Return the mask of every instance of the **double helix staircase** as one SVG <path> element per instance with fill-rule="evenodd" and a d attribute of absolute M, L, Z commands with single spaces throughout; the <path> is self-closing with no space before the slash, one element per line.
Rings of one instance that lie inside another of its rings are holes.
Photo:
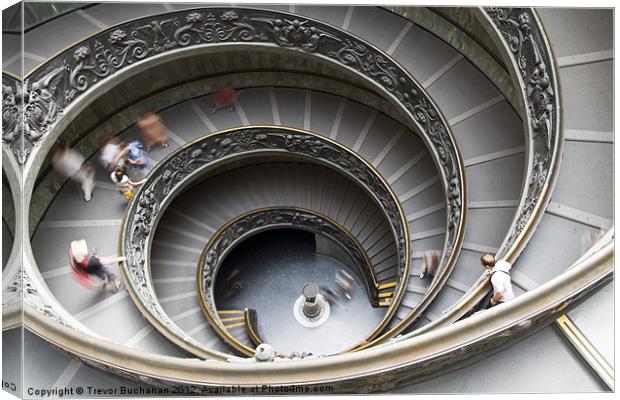
<path fill-rule="evenodd" d="M 284 18 L 318 20 L 357 37 L 403 67 L 435 104 L 449 128 L 462 160 L 466 221 L 446 280 L 419 277 L 424 251 L 446 249 L 449 185 L 444 179 L 434 152 L 401 112 L 369 89 L 352 90 L 350 82 L 329 93 L 329 85 L 320 86 L 320 78 L 288 79 L 240 79 L 238 69 L 219 78 L 237 84 L 238 97 L 231 112 L 224 108 L 213 113 L 213 85 L 201 80 L 159 90 L 121 110 L 87 110 L 95 123 L 88 132 L 69 138 L 96 165 L 98 135 L 113 134 L 127 141 L 140 136 L 130 116 L 153 110 L 161 116 L 168 130 L 170 147 L 151 151 L 153 166 L 168 160 L 190 143 L 216 132 L 250 126 L 274 126 L 306 131 L 338 145 L 365 161 L 389 186 L 399 204 L 407 226 L 411 250 L 406 280 L 399 273 L 398 246 L 380 205 L 367 191 L 332 167 L 306 160 L 274 156 L 229 166 L 188 187 L 168 204 L 154 231 L 149 270 L 157 300 L 170 320 L 213 355 L 213 362 L 248 363 L 247 355 L 230 346 L 206 319 L 197 288 L 197 270 L 203 250 L 214 234 L 231 220 L 249 211 L 273 207 L 297 207 L 329 217 L 358 240 L 371 263 L 381 305 L 362 317 L 377 322 L 393 307 L 393 316 L 375 337 L 382 337 L 380 351 L 434 331 L 435 326 L 449 325 L 445 317 L 477 284 L 481 275 L 480 254 L 502 250 L 529 182 L 527 114 L 514 99 L 518 90 L 498 78 L 484 61 L 487 53 L 473 54 L 446 39 L 450 30 L 475 43 L 482 40 L 453 17 L 459 10 L 425 9 L 431 14 L 412 14 L 376 7 L 267 6 L 255 7 L 287 13 Z M 545 9 L 537 12 L 555 58 L 559 82 L 563 139 L 562 160 L 550 200 L 528 243 L 514 264 L 512 278 L 517 299 L 563 275 L 613 223 L 611 183 L 613 174 L 612 71 L 611 13 L 606 10 Z M 68 181 L 56 192 L 45 151 L 34 153 L 42 161 L 24 163 L 22 177 L 36 178 L 36 182 L 20 185 L 3 178 L 3 195 L 19 196 L 28 184 L 33 190 L 29 203 L 30 231 L 24 235 L 43 285 L 55 301 L 87 335 L 183 365 L 197 357 L 149 320 L 127 290 L 112 294 L 83 289 L 72 279 L 66 253 L 69 241 L 84 237 L 99 255 L 118 254 L 127 203 L 101 168 L 96 169 L 96 187 L 91 202 L 83 202 L 78 187 Z M 579 358 L 551 324 L 480 363 L 475 356 L 411 385 L 409 379 L 398 379 L 401 392 L 502 391 L 599 391 L 610 385 Z M 3 71 L 16 76 L 46 66 L 60 50 L 137 18 L 165 16 L 197 5 L 104 3 L 88 5 L 34 26 L 24 34 L 24 71 L 21 72 L 19 35 L 3 32 Z M 102 371 L 90 360 L 69 357 L 55 348 L 61 343 L 25 329 L 24 386 L 50 387 L 94 382 L 137 387 L 127 376 Z M 567 314 L 610 365 L 614 365 L 609 336 L 600 334 L 602 322 L 609 320 L 614 296 L 608 285 Z M 236 309 L 218 316 L 245 346 L 256 347 L 249 326 L 263 339 L 268 332 L 260 313 Z M 10 212 L 3 209 L 3 273 L 13 245 Z M 379 377 L 375 383 L 355 383 L 369 392 L 394 388 Z M 5 344 L 22 340 L 18 329 L 3 330 Z M 19 352 L 4 351 L 4 365 L 19 362 Z M 489 379 L 489 370 L 517 377 L 513 380 Z M 437 31 L 431 33 L 419 16 L 431 15 Z M 509 76 L 510 64 L 496 55 L 503 76 Z M 407 281 L 399 299 L 391 283 Z M 16 381 L 15 371 L 5 369 L 5 380 Z M 364 332 L 354 332 L 351 343 L 364 339 Z M 4 141 L 5 154 L 14 154 L 11 142 Z M 48 153 L 54 140 L 43 138 Z M 20 164 L 3 163 L 3 171 Z"/>

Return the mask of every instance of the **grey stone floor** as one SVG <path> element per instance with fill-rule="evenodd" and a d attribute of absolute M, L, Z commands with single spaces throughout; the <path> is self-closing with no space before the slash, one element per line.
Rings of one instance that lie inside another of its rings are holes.
<path fill-rule="evenodd" d="M 239 278 L 245 286 L 226 297 L 229 292 L 221 291 L 215 295 L 218 309 L 242 309 L 246 307 L 256 309 L 259 329 L 264 341 L 272 345 L 278 351 L 288 354 L 292 352 L 310 352 L 316 355 L 333 354 L 357 343 L 377 325 L 385 313 L 386 308 L 372 308 L 360 278 L 354 269 L 333 258 L 315 254 L 313 234 L 296 230 L 285 229 L 264 232 L 247 239 L 228 256 L 218 275 L 216 287 L 222 288 L 228 275 L 236 268 L 240 269 Z M 337 294 L 338 290 L 334 282 L 336 274 L 341 268 L 347 271 L 357 280 L 351 301 L 341 295 L 331 310 L 328 320 L 319 327 L 304 327 L 296 321 L 293 312 L 293 304 L 299 298 L 305 282 L 314 282 L 322 288 L 329 288 Z"/>

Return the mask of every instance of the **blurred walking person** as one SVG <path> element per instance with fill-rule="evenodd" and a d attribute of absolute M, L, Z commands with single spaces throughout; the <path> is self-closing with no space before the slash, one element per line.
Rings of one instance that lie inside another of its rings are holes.
<path fill-rule="evenodd" d="M 122 167 L 124 164 L 124 160 L 119 158 L 117 159 L 118 155 L 122 152 L 126 145 L 122 140 L 116 137 L 112 137 L 105 140 L 102 144 L 99 156 L 99 162 L 107 171 L 111 171 L 118 166 Z"/>
<path fill-rule="evenodd" d="M 345 269 L 341 269 L 337 272 L 335 282 L 342 292 L 345 297 L 350 301 L 355 288 L 355 281 L 351 274 L 344 270 Z"/>
<path fill-rule="evenodd" d="M 229 107 L 229 111 L 232 112 L 234 109 L 234 104 L 238 97 L 237 92 L 231 88 L 226 89 L 218 90 L 213 93 L 212 99 L 214 106 L 212 110 L 212 114 L 216 113 L 220 109 Z"/>
<path fill-rule="evenodd" d="M 144 178 L 147 173 L 150 166 L 150 160 L 148 152 L 144 150 L 144 144 L 139 140 L 135 140 L 128 143 L 126 147 L 116 156 L 115 163 L 118 165 L 123 159 L 138 172 L 139 179 Z"/>
<path fill-rule="evenodd" d="M 142 135 L 142 139 L 146 147 L 147 152 L 151 150 L 153 146 L 158 145 L 162 148 L 168 147 L 168 137 L 166 129 L 161 118 L 156 113 L 149 112 L 139 118 L 137 124 L 141 131 Z"/>
<path fill-rule="evenodd" d="M 419 277 L 422 279 L 427 276 L 432 277 L 434 276 L 441 259 L 441 251 L 437 250 L 428 250 L 424 252 L 422 259 L 421 270 Z"/>
<path fill-rule="evenodd" d="M 85 158 L 81 153 L 62 144 L 60 148 L 56 151 L 51 160 L 52 166 L 57 175 L 64 179 L 70 179 L 79 184 L 81 189 L 84 200 L 88 202 L 92 199 L 92 194 L 94 187 L 94 182 L 95 170 L 93 166 L 90 162 L 86 162 Z"/>

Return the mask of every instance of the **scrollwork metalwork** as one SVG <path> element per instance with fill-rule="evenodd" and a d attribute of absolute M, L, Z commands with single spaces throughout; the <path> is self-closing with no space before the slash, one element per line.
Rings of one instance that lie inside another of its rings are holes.
<path fill-rule="evenodd" d="M 550 181 L 552 168 L 557 161 L 561 141 L 559 127 L 559 104 L 552 57 L 543 32 L 538 24 L 533 10 L 528 8 L 497 8 L 493 7 L 484 9 L 487 15 L 504 39 L 512 54 L 522 82 L 523 96 L 527 108 L 529 131 L 533 157 L 526 187 L 526 194 L 516 217 L 508 239 L 502 246 L 505 252 L 517 239 L 531 220 L 535 206 L 539 203 L 545 184 Z"/>

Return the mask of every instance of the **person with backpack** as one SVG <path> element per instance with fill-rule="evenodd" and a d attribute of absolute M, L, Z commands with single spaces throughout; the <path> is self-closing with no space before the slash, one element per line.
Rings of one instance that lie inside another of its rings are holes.
<path fill-rule="evenodd" d="M 481 256 L 481 264 L 486 269 L 490 276 L 493 289 L 493 295 L 490 300 L 490 305 L 494 306 L 500 303 L 504 303 L 511 300 L 515 297 L 513 292 L 510 273 L 511 268 L 511 264 L 504 260 L 496 260 L 495 256 L 489 253 L 487 253 Z"/>

